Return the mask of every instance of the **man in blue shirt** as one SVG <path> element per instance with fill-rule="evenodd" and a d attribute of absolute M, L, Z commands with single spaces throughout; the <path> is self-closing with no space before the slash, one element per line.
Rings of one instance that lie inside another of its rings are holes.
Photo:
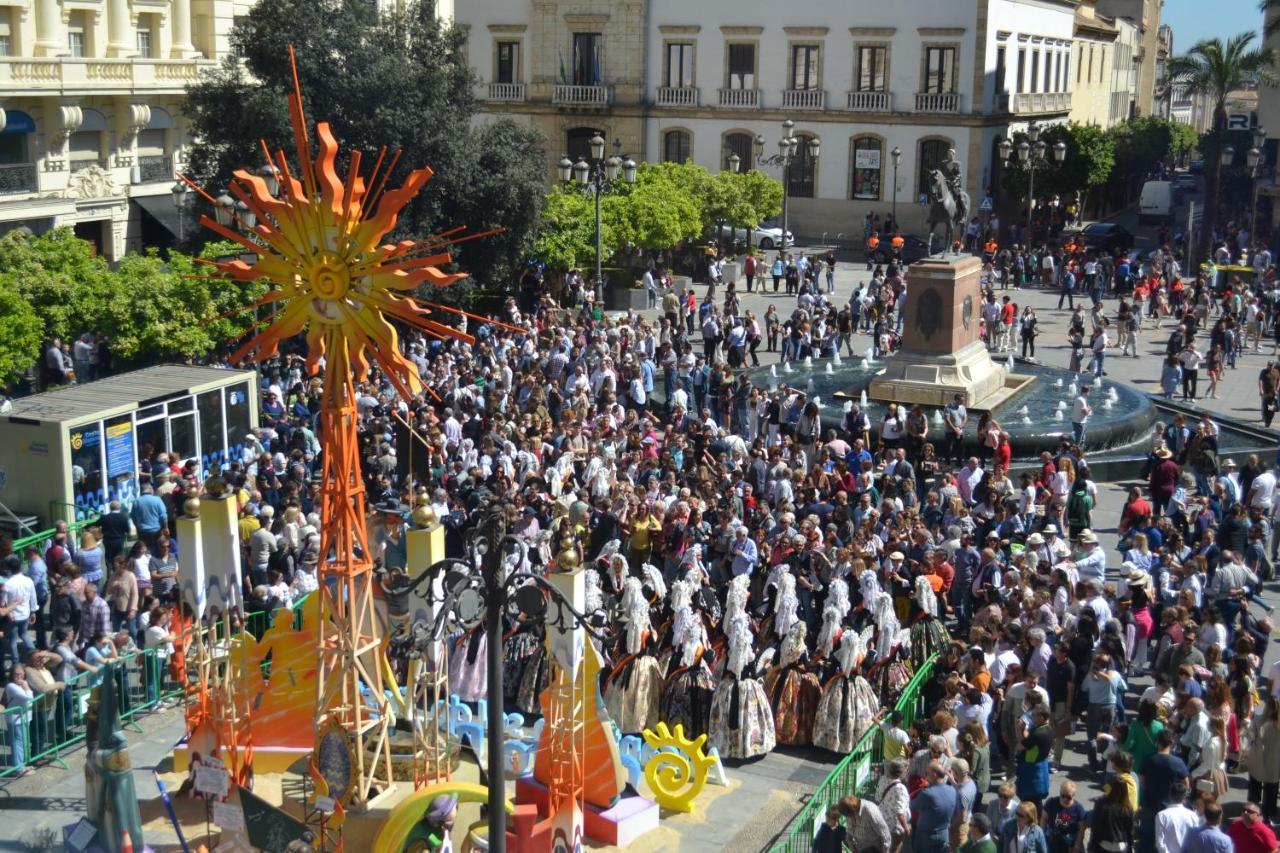
<path fill-rule="evenodd" d="M 735 537 L 731 550 L 732 563 L 731 570 L 734 577 L 741 575 L 749 575 L 754 569 L 758 556 L 758 550 L 755 542 L 751 539 L 745 526 L 739 525 L 735 531 Z"/>
<path fill-rule="evenodd" d="M 1182 848 L 1183 853 L 1234 853 L 1235 846 L 1232 840 L 1221 828 L 1222 818 L 1222 807 L 1217 803 L 1208 803 L 1204 810 L 1204 825 L 1189 831 Z"/>
<path fill-rule="evenodd" d="M 152 485 L 144 485 L 140 496 L 131 510 L 131 517 L 137 530 L 139 538 L 143 540 L 151 551 L 156 550 L 156 541 L 160 533 L 167 530 L 167 508 L 163 500 L 154 494 Z"/>
<path fill-rule="evenodd" d="M 946 853 L 950 849 L 949 840 L 950 827 L 958 805 L 957 790 L 947 782 L 947 772 L 939 761 L 930 762 L 926 774 L 929 785 L 917 793 L 911 804 L 912 832 L 912 853 Z"/>

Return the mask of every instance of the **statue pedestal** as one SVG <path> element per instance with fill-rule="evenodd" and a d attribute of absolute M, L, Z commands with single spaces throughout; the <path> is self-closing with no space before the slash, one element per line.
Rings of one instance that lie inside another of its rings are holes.
<path fill-rule="evenodd" d="M 945 407 L 958 393 L 966 407 L 991 410 L 1031 381 L 1031 376 L 1013 374 L 993 362 L 980 336 L 981 291 L 980 287 L 981 261 L 969 255 L 925 259 L 907 268 L 908 291 L 902 348 L 870 383 L 867 396 L 877 400 Z"/>

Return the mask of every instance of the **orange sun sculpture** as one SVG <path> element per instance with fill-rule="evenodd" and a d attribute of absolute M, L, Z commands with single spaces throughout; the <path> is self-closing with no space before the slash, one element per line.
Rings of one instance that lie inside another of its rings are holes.
<path fill-rule="evenodd" d="M 381 636 L 374 610 L 371 549 L 366 526 L 366 496 L 361 475 L 353 375 L 363 377 L 375 364 L 402 396 L 411 396 L 424 390 L 416 366 L 401 354 L 394 320 L 433 336 L 471 341 L 470 336 L 433 319 L 431 309 L 458 310 L 414 300 L 410 293 L 421 284 L 447 288 L 465 276 L 439 269 L 452 260 L 446 247 L 493 231 L 460 237 L 461 227 L 417 241 L 381 244 L 405 206 L 434 174 L 427 166 L 410 171 L 403 185 L 391 190 L 385 185 L 400 156 L 382 150 L 367 178 L 360 173 L 361 154 L 352 151 L 345 181 L 336 170 L 339 146 L 327 122 L 317 123 L 313 141 L 307 127 L 295 63 L 289 105 L 299 174 L 295 176 L 283 151 L 262 150 L 278 176 L 278 197 L 271 194 L 266 178 L 238 169 L 228 188 L 257 217 L 247 236 L 202 215 L 201 224 L 257 256 L 255 260 L 209 261 L 223 277 L 246 282 L 267 280 L 271 288 L 246 310 L 271 305 L 275 310 L 269 322 L 252 328 L 230 359 L 235 362 L 273 357 L 283 339 L 306 333 L 309 371 L 325 366 L 320 417 L 323 446 L 316 717 L 313 773 L 320 774 L 338 809 L 362 810 L 393 788 L 388 724 L 390 717 L 379 661 Z M 349 741 L 345 756 L 334 753 L 333 730 L 344 731 Z"/>

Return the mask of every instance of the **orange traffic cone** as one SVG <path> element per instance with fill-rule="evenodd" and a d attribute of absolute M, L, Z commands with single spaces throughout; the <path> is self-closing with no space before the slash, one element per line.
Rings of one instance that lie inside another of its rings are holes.
<path fill-rule="evenodd" d="M 121 849 L 121 853 L 133 853 L 134 849 L 132 844 L 131 835 L 126 829 L 123 834 Z"/>

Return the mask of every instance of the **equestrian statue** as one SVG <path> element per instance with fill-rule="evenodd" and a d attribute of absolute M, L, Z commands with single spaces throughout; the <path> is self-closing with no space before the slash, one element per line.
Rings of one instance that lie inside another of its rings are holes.
<path fill-rule="evenodd" d="M 929 196 L 931 204 L 928 220 L 930 248 L 933 244 L 933 236 L 938 223 L 945 226 L 944 254 L 953 247 L 957 227 L 962 234 L 969 214 L 969 196 L 963 189 L 963 175 L 954 149 L 948 149 L 947 159 L 940 168 L 929 171 Z"/>

